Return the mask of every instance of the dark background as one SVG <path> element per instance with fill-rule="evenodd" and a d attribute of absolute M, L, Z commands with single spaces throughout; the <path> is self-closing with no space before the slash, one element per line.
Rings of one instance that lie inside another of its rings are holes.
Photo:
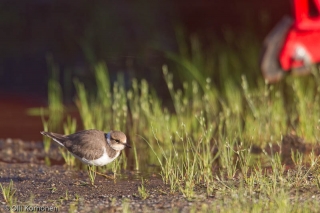
<path fill-rule="evenodd" d="M 79 0 L 75 1 L 65 0 L 0 0 L 0 134 L 0 138 L 12 137 L 30 140 L 40 140 L 41 136 L 35 136 L 33 127 L 41 130 L 41 121 L 39 117 L 28 117 L 24 110 L 30 107 L 47 106 L 47 83 L 54 63 L 58 68 L 59 78 L 65 95 L 64 100 L 66 104 L 72 104 L 74 91 L 71 81 L 75 77 L 94 85 L 92 65 L 100 61 L 106 61 L 113 82 L 118 73 L 122 73 L 129 85 L 131 78 L 135 77 L 139 79 L 144 78 L 157 89 L 161 91 L 162 83 L 162 73 L 161 68 L 164 63 L 169 63 L 163 53 L 167 51 L 178 51 L 176 29 L 182 29 L 186 36 L 197 35 L 204 43 L 213 36 L 223 40 L 225 31 L 231 31 L 236 35 L 247 31 L 255 34 L 262 43 L 264 37 L 283 16 L 290 13 L 290 0 L 272 0 L 268 1 L 256 0 L 243 1 L 231 0 L 227 1 L 223 0 L 174 0 L 125 0 L 109 1 L 103 0 L 91 1 Z"/>

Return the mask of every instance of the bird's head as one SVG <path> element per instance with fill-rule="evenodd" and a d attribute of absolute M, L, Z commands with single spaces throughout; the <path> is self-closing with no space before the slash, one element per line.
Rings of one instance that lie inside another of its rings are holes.
<path fill-rule="evenodd" d="M 126 136 L 123 132 L 119 131 L 115 131 L 111 130 L 109 133 L 105 134 L 106 139 L 108 144 L 115 150 L 119 151 L 124 149 L 126 147 L 131 148 L 131 146 L 127 144 L 127 140 Z"/>

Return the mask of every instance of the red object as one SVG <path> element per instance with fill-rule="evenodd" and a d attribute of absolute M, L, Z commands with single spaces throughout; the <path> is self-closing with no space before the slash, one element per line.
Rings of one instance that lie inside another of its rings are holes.
<path fill-rule="evenodd" d="M 294 20 L 292 21 L 287 19 L 280 22 L 267 37 L 265 41 L 265 48 L 262 56 L 261 65 L 262 72 L 265 78 L 270 82 L 275 82 L 281 79 L 284 72 L 294 71 L 294 73 L 303 74 L 310 72 L 310 65 L 320 62 L 320 0 L 293 0 L 293 10 Z"/>
<path fill-rule="evenodd" d="M 318 12 L 317 16 L 311 16 L 311 8 L 310 1 L 306 0 L 294 0 L 294 12 L 295 20 L 289 30 L 279 57 L 281 66 L 283 70 L 288 71 L 294 68 L 299 68 L 303 66 L 307 66 L 314 63 L 320 62 L 320 18 L 319 14 L 320 6 L 320 0 L 312 0 L 315 4 L 313 5 Z"/>

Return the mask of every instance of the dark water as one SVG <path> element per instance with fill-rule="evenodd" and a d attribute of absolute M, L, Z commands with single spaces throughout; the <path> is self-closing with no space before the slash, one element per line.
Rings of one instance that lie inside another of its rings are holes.
<path fill-rule="evenodd" d="M 27 109 L 35 107 L 46 107 L 46 104 L 39 99 L 33 97 L 29 97 L 20 95 L 11 94 L 5 93 L 7 94 L 0 93 L 0 138 L 13 138 L 17 139 L 17 138 L 28 141 L 42 141 L 42 136 L 39 132 L 43 129 L 41 119 L 39 116 L 31 116 L 27 114 Z"/>

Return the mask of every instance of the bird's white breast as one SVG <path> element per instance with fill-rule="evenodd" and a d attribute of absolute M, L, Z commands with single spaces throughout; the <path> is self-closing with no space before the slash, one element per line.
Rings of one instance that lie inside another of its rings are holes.
<path fill-rule="evenodd" d="M 103 166 L 110 163 L 119 156 L 120 152 L 119 152 L 112 158 L 111 159 L 106 151 L 106 148 L 104 148 L 104 150 L 103 154 L 100 158 L 93 160 L 88 160 L 84 158 L 81 159 L 82 162 L 92 165 L 97 166 Z"/>

